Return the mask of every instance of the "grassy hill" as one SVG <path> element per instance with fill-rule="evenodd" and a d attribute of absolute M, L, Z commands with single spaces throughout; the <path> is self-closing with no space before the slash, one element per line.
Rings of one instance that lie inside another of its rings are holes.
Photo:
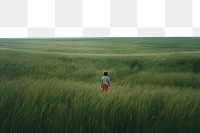
<path fill-rule="evenodd" d="M 178 133 L 200 133 L 200 46 L 200 38 L 87 38 L 83 39 L 79 38 L 70 39 L 0 39 L 0 133 L 6 133 L 10 132 L 15 133 L 41 133 L 62 133 L 66 132 L 73 133 L 167 133 L 171 132 Z M 111 86 L 107 94 L 103 93 L 100 87 L 100 81 L 103 71 L 108 71 L 111 79 Z"/>

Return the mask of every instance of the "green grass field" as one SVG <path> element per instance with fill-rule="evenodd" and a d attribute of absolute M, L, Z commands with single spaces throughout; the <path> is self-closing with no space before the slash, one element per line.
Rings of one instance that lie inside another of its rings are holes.
<path fill-rule="evenodd" d="M 0 133 L 200 133 L 200 38 L 87 38 L 83 39 L 79 38 L 69 39 L 59 38 L 61 39 L 0 39 Z M 103 93 L 100 87 L 100 81 L 103 71 L 108 71 L 111 81 L 111 85 L 107 94 Z"/>

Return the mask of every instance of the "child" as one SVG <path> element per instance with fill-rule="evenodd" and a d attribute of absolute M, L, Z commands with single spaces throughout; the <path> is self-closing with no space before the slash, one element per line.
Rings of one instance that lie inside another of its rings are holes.
<path fill-rule="evenodd" d="M 108 87 L 110 87 L 110 78 L 108 76 L 108 72 L 104 72 L 103 75 L 103 77 L 101 79 L 101 87 L 103 90 L 104 91 L 108 91 Z"/>

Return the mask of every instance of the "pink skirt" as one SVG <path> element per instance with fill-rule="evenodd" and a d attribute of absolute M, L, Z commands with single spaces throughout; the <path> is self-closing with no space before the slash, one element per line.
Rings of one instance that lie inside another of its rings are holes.
<path fill-rule="evenodd" d="M 108 91 L 108 85 L 106 84 L 101 84 L 101 88 L 106 91 Z"/>

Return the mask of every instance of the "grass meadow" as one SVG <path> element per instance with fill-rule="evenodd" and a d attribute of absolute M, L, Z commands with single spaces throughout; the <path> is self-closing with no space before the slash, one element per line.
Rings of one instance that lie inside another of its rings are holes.
<path fill-rule="evenodd" d="M 200 133 L 200 38 L 87 38 L 83 39 L 79 38 L 69 39 L 59 38 L 61 39 L 0 39 L 0 133 Z M 103 93 L 100 87 L 102 72 L 107 70 L 112 83 L 107 94 Z"/>

